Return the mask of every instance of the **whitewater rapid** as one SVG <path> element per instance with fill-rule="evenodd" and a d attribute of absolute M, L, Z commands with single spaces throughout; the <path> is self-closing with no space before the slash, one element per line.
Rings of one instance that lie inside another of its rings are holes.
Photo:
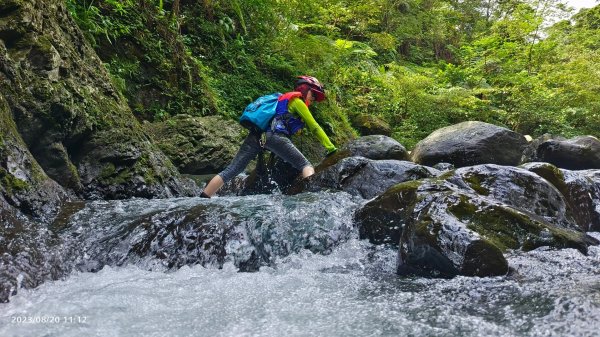
<path fill-rule="evenodd" d="M 241 221 L 251 241 L 232 241 L 227 247 L 229 257 L 222 266 L 197 264 L 176 269 L 166 269 L 154 260 L 139 260 L 138 265 L 104 266 L 99 272 L 74 272 L 62 280 L 47 282 L 34 289 L 22 289 L 5 304 L 0 304 L 0 336 L 363 336 L 598 336 L 600 329 L 600 246 L 591 246 L 586 257 L 575 249 L 552 250 L 543 247 L 529 252 L 511 252 L 507 256 L 512 271 L 509 275 L 489 278 L 459 277 L 451 279 L 406 278 L 395 275 L 397 251 L 391 247 L 375 246 L 358 238 L 358 233 L 352 226 L 352 213 L 360 204 L 348 195 L 327 193 L 295 196 L 218 198 L 209 202 L 226 206 L 223 215 L 215 214 L 216 223 L 245 216 L 253 221 Z M 206 200 L 182 199 L 148 201 L 134 200 L 115 202 L 101 201 L 90 204 L 71 218 L 78 233 L 105 228 L 119 228 L 146 214 L 172 214 L 173 210 L 193 209 Z M 239 272 L 234 262 L 236 256 L 243 255 L 249 244 L 257 244 L 271 256 L 258 272 Z M 600 234 L 590 233 L 598 239 Z"/>
<path fill-rule="evenodd" d="M 486 278 L 457 277 L 453 279 L 400 278 L 394 275 L 395 251 L 372 247 L 368 243 L 353 239 L 324 256 L 306 251 L 278 260 L 274 267 L 264 267 L 257 273 L 240 273 L 230 262 L 219 270 L 199 266 L 185 267 L 170 273 L 143 270 L 132 266 L 115 268 L 106 267 L 97 273 L 77 273 L 62 281 L 48 282 L 36 289 L 23 291 L 0 307 L 0 336 L 306 336 L 597 336 L 600 329 L 600 250 L 593 246 L 588 257 L 574 250 L 548 251 L 543 249 L 511 256 L 511 267 L 518 269 L 513 276 Z M 34 318 L 45 316 L 60 317 L 56 323 L 17 323 L 15 317 Z"/>

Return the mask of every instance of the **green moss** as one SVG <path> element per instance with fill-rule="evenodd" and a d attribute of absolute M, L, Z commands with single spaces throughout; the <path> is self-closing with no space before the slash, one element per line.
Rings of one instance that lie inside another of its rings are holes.
<path fill-rule="evenodd" d="M 380 118 L 374 115 L 364 114 L 360 113 L 352 116 L 352 125 L 363 135 L 373 135 L 377 134 L 389 136 L 391 135 L 392 130 L 389 124 Z"/>
<path fill-rule="evenodd" d="M 131 169 L 124 169 L 118 170 L 113 163 L 107 163 L 103 168 L 98 178 L 99 183 L 109 186 L 112 185 L 120 185 L 125 184 L 131 180 L 133 176 Z"/>
<path fill-rule="evenodd" d="M 565 182 L 563 174 L 560 169 L 553 165 L 549 163 L 545 163 L 537 165 L 526 167 L 525 168 L 543 178 L 549 182 L 557 188 L 565 197 L 569 196 L 568 188 Z"/>
<path fill-rule="evenodd" d="M 479 194 L 482 195 L 486 196 L 490 194 L 490 191 L 482 185 L 483 179 L 485 177 L 472 173 L 470 174 L 466 174 L 463 178 L 464 181 L 474 190 Z"/>
<path fill-rule="evenodd" d="M 150 159 L 148 154 L 144 154 L 136 163 L 134 169 L 138 172 L 143 172 L 143 177 L 146 184 L 152 185 L 162 181 L 161 177 L 157 175 L 157 173 L 151 164 Z M 175 171 L 174 167 L 173 168 Z"/>
<path fill-rule="evenodd" d="M 506 206 L 494 205 L 481 207 L 473 204 L 467 196 L 461 196 L 460 202 L 450 207 L 449 211 L 461 221 L 467 224 L 467 228 L 476 232 L 504 251 L 508 249 L 522 249 L 526 251 L 545 245 L 557 247 L 579 247 L 582 241 L 582 233 L 557 227 L 544 221 Z"/>
<path fill-rule="evenodd" d="M 25 190 L 29 187 L 28 183 L 22 180 L 15 177 L 4 169 L 0 167 L 0 183 L 5 189 L 7 193 L 12 194 L 12 193 Z"/>
<path fill-rule="evenodd" d="M 412 181 L 408 181 L 397 184 L 391 187 L 387 192 L 386 190 L 386 194 L 394 194 L 406 192 L 414 192 L 423 184 L 423 180 L 410 180 Z"/>
<path fill-rule="evenodd" d="M 445 181 L 454 176 L 455 174 L 455 170 L 451 170 L 451 171 L 446 172 L 437 177 L 433 178 L 431 178 L 435 180 L 436 181 Z"/>
<path fill-rule="evenodd" d="M 53 47 L 52 42 L 48 38 L 44 36 L 40 36 L 37 40 L 34 46 L 36 48 L 41 52 L 44 53 L 51 53 Z"/>

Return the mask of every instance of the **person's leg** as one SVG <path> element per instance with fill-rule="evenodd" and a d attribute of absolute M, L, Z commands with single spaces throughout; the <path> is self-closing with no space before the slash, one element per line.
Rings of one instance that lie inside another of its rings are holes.
<path fill-rule="evenodd" d="M 314 174 L 315 172 L 314 168 L 311 166 L 305 166 L 302 170 L 302 177 L 305 178 L 306 178 Z"/>
<path fill-rule="evenodd" d="M 231 163 L 221 172 L 212 179 L 211 180 L 204 189 L 201 196 L 209 198 L 213 196 L 224 184 L 232 179 L 239 174 L 246 168 L 250 161 L 256 157 L 260 150 L 260 145 L 259 143 L 260 135 L 255 133 L 250 133 L 246 138 Z"/>
<path fill-rule="evenodd" d="M 224 180 L 223 179 L 220 175 L 217 175 L 211 179 L 202 192 L 201 197 L 209 198 L 213 196 L 224 184 Z"/>
<path fill-rule="evenodd" d="M 305 157 L 286 136 L 277 134 L 278 133 L 267 132 L 267 137 L 265 147 L 266 148 L 298 170 L 302 172 L 302 177 L 305 178 L 313 174 L 314 174 L 314 169 L 310 163 Z"/>

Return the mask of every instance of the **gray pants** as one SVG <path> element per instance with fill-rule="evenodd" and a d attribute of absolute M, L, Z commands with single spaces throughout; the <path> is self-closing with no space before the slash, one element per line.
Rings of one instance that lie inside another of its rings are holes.
<path fill-rule="evenodd" d="M 312 165 L 304 156 L 293 144 L 290 139 L 283 135 L 269 131 L 266 134 L 266 140 L 264 147 L 301 172 L 304 167 Z M 229 181 L 239 174 L 246 168 L 250 161 L 254 159 L 261 150 L 259 141 L 262 135 L 251 132 L 244 141 L 234 159 L 219 175 L 225 183 Z"/>

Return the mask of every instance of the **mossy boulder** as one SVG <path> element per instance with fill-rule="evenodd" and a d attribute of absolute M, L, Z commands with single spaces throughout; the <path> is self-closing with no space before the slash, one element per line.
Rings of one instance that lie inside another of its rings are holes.
<path fill-rule="evenodd" d="M 482 164 L 516 165 L 520 162 L 524 147 L 527 143 L 524 136 L 502 127 L 478 121 L 468 121 L 436 130 L 416 145 L 411 154 L 413 161 L 420 164 L 430 166 L 440 163 L 449 163 L 457 167 L 461 167 Z"/>
<path fill-rule="evenodd" d="M 392 128 L 387 122 L 380 118 L 374 115 L 369 114 L 359 113 L 350 116 L 352 126 L 363 136 L 372 135 L 381 135 L 390 136 L 392 132 Z"/>
<path fill-rule="evenodd" d="M 422 274 L 438 276 L 466 275 L 471 276 L 489 276 L 505 274 L 509 269 L 502 252 L 517 249 L 526 251 L 542 246 L 561 248 L 575 248 L 586 254 L 588 245 L 598 242 L 579 230 L 571 210 L 558 190 L 546 180 L 528 170 L 494 165 L 473 166 L 446 173 L 436 178 L 427 178 L 395 185 L 357 211 L 355 218 L 361 236 L 376 244 L 390 244 L 399 247 L 399 274 Z"/>
<path fill-rule="evenodd" d="M 361 238 L 367 239 L 374 244 L 389 244 L 395 246 L 399 245 L 402 230 L 411 219 L 415 205 L 417 201 L 417 191 L 422 183 L 421 181 L 408 181 L 393 186 L 375 200 L 377 201 L 370 202 L 356 212 L 355 219 L 359 226 L 359 233 Z"/>
<path fill-rule="evenodd" d="M 244 129 L 235 121 L 226 119 L 220 116 L 194 117 L 186 115 L 180 115 L 163 122 L 151 123 L 144 123 L 144 129 L 148 132 L 159 147 L 171 160 L 181 173 L 198 175 L 203 174 L 217 173 L 221 171 L 229 164 L 236 154 L 246 133 Z"/>
<path fill-rule="evenodd" d="M 522 165 L 523 168 L 535 173 L 547 180 L 557 188 L 562 194 L 569 209 L 580 229 L 584 231 L 600 231 L 600 170 L 577 170 L 575 171 L 560 169 L 551 164 L 538 162 L 536 163 L 529 163 Z"/>
<path fill-rule="evenodd" d="M 404 146 L 394 139 L 384 135 L 368 135 L 350 141 L 339 149 L 336 153 L 331 156 L 326 158 L 316 167 L 316 171 L 321 171 L 345 158 L 356 156 L 362 157 L 375 160 L 383 160 L 387 159 L 396 160 L 409 160 L 409 154 Z"/>
<path fill-rule="evenodd" d="M 0 87 L 18 131 L 32 156 L 44 172 L 72 194 L 82 198 L 145 197 L 164 197 L 176 195 L 191 195 L 198 192 L 191 184 L 181 179 L 177 171 L 165 156 L 149 140 L 132 114 L 125 100 L 115 88 L 104 66 L 68 13 L 64 2 L 34 0 L 30 1 L 11 1 L 5 6 L 0 19 L 0 67 L 4 75 Z M 102 184 L 116 184 L 108 189 Z"/>
<path fill-rule="evenodd" d="M 579 136 L 568 140 L 558 139 L 550 139 L 543 142 L 537 147 L 536 156 L 539 161 L 548 162 L 558 167 L 571 170 L 600 169 L 600 140 L 592 136 Z"/>
<path fill-rule="evenodd" d="M 571 209 L 567 207 L 566 201 L 562 193 L 552 184 L 538 175 L 521 168 L 488 164 L 457 169 L 453 175 L 448 175 L 446 180 L 470 189 L 479 195 L 487 197 L 507 205 L 521 210 L 536 217 L 540 217 L 561 227 L 575 229 L 579 229 Z"/>

